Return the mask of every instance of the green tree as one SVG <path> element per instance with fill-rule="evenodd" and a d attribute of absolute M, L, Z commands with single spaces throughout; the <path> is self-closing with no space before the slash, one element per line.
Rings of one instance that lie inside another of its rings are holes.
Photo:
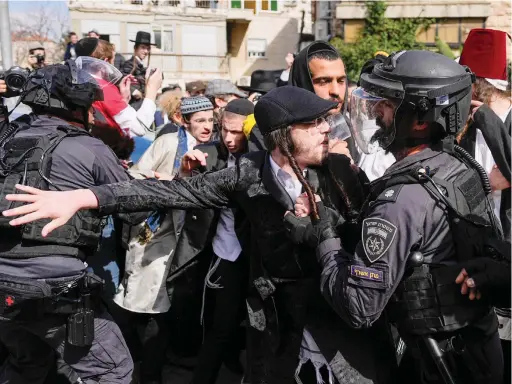
<path fill-rule="evenodd" d="M 340 53 L 346 66 L 348 78 L 355 81 L 359 78 L 360 71 L 365 62 L 372 58 L 377 51 L 384 51 L 389 53 L 403 50 L 420 49 L 424 48 L 423 44 L 416 42 L 416 35 L 419 29 L 426 29 L 435 21 L 432 19 L 416 18 L 389 19 L 384 16 L 388 5 L 383 1 L 366 1 L 367 13 L 365 19 L 365 26 L 354 43 L 346 43 L 339 38 L 332 39 L 331 43 Z"/>
<path fill-rule="evenodd" d="M 439 53 L 444 55 L 452 59 L 453 61 L 456 58 L 453 52 L 447 43 L 445 42 L 441 39 L 437 37 L 435 39 L 436 46 L 438 50 Z"/>

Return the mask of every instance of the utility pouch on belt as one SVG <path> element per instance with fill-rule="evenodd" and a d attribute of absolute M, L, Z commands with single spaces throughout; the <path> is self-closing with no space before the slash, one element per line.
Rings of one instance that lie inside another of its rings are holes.
<path fill-rule="evenodd" d="M 76 313 L 72 314 L 68 317 L 67 330 L 67 340 L 70 345 L 80 347 L 91 346 L 94 338 L 94 310 L 86 308 L 87 304 L 84 304 L 84 308 L 79 309 Z M 85 303 L 91 299 L 83 295 L 82 299 Z"/>
<path fill-rule="evenodd" d="M 52 294 L 50 286 L 44 282 L 32 279 L 24 278 L 2 274 L 0 274 L 0 316 L 8 319 L 25 320 L 34 320 L 42 317 L 45 311 L 45 307 Z"/>
<path fill-rule="evenodd" d="M 68 317 L 67 330 L 67 340 L 70 345 L 81 347 L 91 346 L 94 339 L 94 316 L 95 318 L 93 299 L 94 295 L 99 297 L 103 283 L 97 276 L 87 273 L 83 278 L 80 289 L 80 299 L 82 306 L 74 313 Z"/>

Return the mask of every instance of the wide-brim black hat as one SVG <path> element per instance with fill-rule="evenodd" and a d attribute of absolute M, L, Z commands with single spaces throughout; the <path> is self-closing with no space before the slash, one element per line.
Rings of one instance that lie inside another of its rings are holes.
<path fill-rule="evenodd" d="M 257 92 L 263 94 L 268 92 L 277 87 L 273 71 L 257 70 L 251 74 L 250 86 L 237 86 L 241 89 L 250 92 Z"/>
<path fill-rule="evenodd" d="M 142 31 L 138 31 L 136 35 L 136 36 L 135 40 L 130 40 L 128 41 L 133 42 L 136 44 L 144 44 L 156 46 L 156 44 L 155 43 L 151 43 L 151 34 L 147 32 Z"/>

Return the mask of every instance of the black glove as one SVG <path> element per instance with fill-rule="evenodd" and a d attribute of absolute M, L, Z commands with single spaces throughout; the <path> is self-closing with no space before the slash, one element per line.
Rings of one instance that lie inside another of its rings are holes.
<path fill-rule="evenodd" d="M 472 279 L 474 283 L 474 287 L 480 288 L 485 286 L 490 287 L 504 288 L 510 291 L 511 279 L 511 275 L 510 264 L 503 262 L 497 261 L 491 258 L 484 257 L 478 258 L 460 264 L 466 270 L 468 277 Z"/>
<path fill-rule="evenodd" d="M 301 244 L 305 243 L 314 249 L 322 242 L 328 239 L 337 237 L 335 230 L 332 228 L 329 216 L 322 202 L 317 202 L 319 218 L 320 219 L 313 222 L 309 216 L 307 217 L 300 218 L 291 213 L 287 213 L 284 218 L 284 224 L 290 239 L 296 244 Z"/>

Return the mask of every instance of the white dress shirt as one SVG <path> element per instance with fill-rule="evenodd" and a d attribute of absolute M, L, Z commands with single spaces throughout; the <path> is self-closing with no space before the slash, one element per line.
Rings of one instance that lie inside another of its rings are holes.
<path fill-rule="evenodd" d="M 236 235 L 234 225 L 234 209 L 226 208 L 221 210 L 216 232 L 212 242 L 213 251 L 219 258 L 233 262 L 236 261 L 242 251 L 241 246 Z M 231 153 L 228 158 L 227 168 L 232 167 L 236 165 L 236 159 Z"/>
<path fill-rule="evenodd" d="M 270 162 L 271 168 L 273 172 L 276 176 L 279 181 L 283 186 L 290 197 L 294 203 L 301 194 L 302 189 L 302 185 L 299 180 L 295 177 L 293 177 L 288 173 L 281 168 L 277 164 L 270 155 Z"/>
<path fill-rule="evenodd" d="M 186 135 L 187 139 L 187 151 L 190 151 L 194 149 L 194 148 L 197 144 L 197 140 L 190 134 L 188 130 L 185 130 Z"/>
<path fill-rule="evenodd" d="M 330 381 L 334 382 L 332 371 L 327 361 L 320 351 L 320 350 L 306 326 L 303 331 L 303 337 L 299 354 L 299 363 L 294 376 L 297 378 L 300 372 L 302 365 L 308 361 L 311 361 L 316 371 L 316 375 L 318 384 L 322 383 L 319 379 L 320 375 L 320 368 L 324 365 L 329 373 Z M 270 155 L 270 162 L 271 168 L 277 179 L 282 185 L 294 203 L 301 194 L 302 189 L 302 185 L 298 179 L 292 176 L 281 168 L 279 166 Z"/>

